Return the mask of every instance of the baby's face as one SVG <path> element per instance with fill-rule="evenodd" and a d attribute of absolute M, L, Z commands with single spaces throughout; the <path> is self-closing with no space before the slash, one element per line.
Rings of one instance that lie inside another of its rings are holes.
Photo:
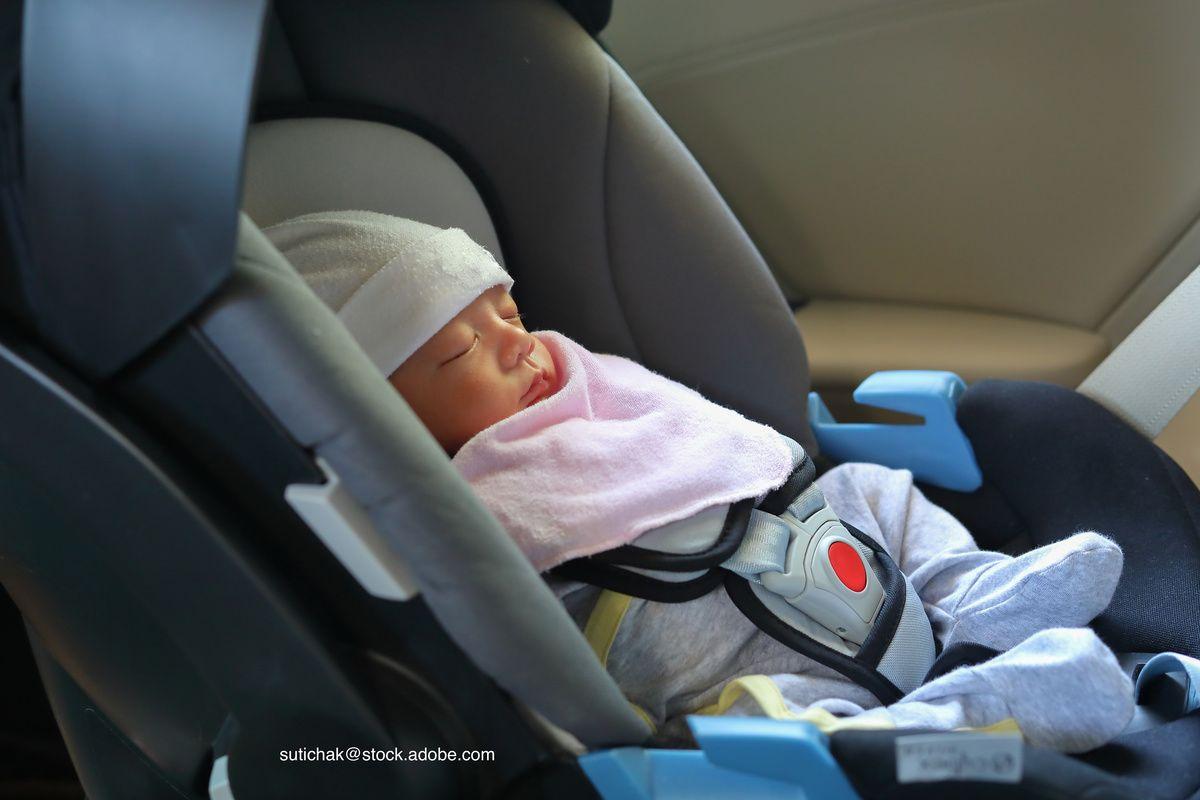
<path fill-rule="evenodd" d="M 554 393 L 559 386 L 554 363 L 544 344 L 525 330 L 515 303 L 503 286 L 497 285 L 478 297 L 402 364 L 388 379 L 444 448 L 452 454 L 477 433 Z"/>

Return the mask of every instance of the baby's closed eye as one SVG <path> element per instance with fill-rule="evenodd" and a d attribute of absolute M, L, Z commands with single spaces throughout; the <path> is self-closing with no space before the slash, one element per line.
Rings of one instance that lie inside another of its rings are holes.
<path fill-rule="evenodd" d="M 466 355 L 474 349 L 480 338 L 477 332 L 476 332 L 470 344 L 462 348 L 455 354 L 440 363 L 439 366 L 444 366 Z"/>

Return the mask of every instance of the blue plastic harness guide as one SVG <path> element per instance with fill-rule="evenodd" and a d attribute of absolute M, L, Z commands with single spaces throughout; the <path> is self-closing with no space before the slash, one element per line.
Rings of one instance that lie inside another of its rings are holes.
<path fill-rule="evenodd" d="M 982 477 L 970 443 L 956 421 L 957 404 L 967 385 L 954 372 L 906 370 L 877 372 L 868 377 L 853 393 L 854 400 L 861 405 L 910 414 L 923 418 L 920 424 L 838 423 L 815 391 L 809 394 L 808 409 L 810 423 L 823 453 L 836 462 L 867 462 L 911 471 L 917 479 L 945 488 L 965 492 L 975 491 L 982 483 Z"/>

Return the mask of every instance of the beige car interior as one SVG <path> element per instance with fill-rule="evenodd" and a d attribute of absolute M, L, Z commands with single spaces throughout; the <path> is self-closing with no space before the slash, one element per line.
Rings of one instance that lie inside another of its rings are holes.
<path fill-rule="evenodd" d="M 750 3 L 616 0 L 604 42 L 702 163 L 751 234 L 796 309 L 809 354 L 812 381 L 838 418 L 868 418 L 870 413 L 851 409 L 850 391 L 874 370 L 915 368 L 953 370 L 969 382 L 987 377 L 1042 380 L 1076 388 L 1200 263 L 1200 104 L 1195 103 L 1195 76 L 1200 74 L 1200 3 L 1163 0 L 761 0 Z M 1196 479 L 1200 479 L 1200 401 L 1192 398 L 1155 439 Z"/>

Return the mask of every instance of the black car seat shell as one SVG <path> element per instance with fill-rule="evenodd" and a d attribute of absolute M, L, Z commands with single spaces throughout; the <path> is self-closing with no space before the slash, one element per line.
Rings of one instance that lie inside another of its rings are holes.
<path fill-rule="evenodd" d="M 176 261 L 207 267 L 182 303 L 167 306 L 185 317 L 232 273 L 240 160 L 251 82 L 231 83 L 218 93 L 195 87 L 206 75 L 181 75 L 142 76 L 106 88 L 154 104 L 163 94 L 207 109 L 235 134 L 196 141 L 192 154 L 202 165 L 220 162 L 233 168 L 208 172 L 193 165 L 159 178 L 174 191 L 194 180 L 217 185 L 228 213 L 206 213 L 198 224 L 223 255 L 198 255 L 186 224 L 194 219 L 153 206 L 154 181 L 124 183 L 139 201 L 106 221 L 126 235 L 89 238 L 80 230 L 57 229 L 52 188 L 107 208 L 102 188 L 113 171 L 144 167 L 145 152 L 133 147 L 96 147 L 64 174 L 54 173 L 55 148 L 30 148 L 29 181 L 43 181 L 19 209 L 42 222 L 28 231 L 39 269 L 15 273 L 32 306 L 35 330 L 6 329 L 5 417 L 23 422 L 6 440 L 6 466 L 36 483 L 20 502 L 6 503 L 6 584 L 46 649 L 38 653 L 72 752 L 94 796 L 139 796 L 146 785 L 166 794 L 201 794 L 213 759 L 233 755 L 230 771 L 245 792 L 294 797 L 298 791 L 373 796 L 366 786 L 461 792 L 474 781 L 476 794 L 534 768 L 549 750 L 538 743 L 543 724 L 523 713 L 441 633 L 425 600 L 383 607 L 338 581 L 340 572 L 282 500 L 287 484 L 321 480 L 311 457 L 290 438 L 192 320 L 163 335 L 138 312 L 161 322 L 163 307 L 136 279 L 148 262 L 167 284 Z M 505 540 L 485 531 L 494 522 L 475 504 L 476 523 L 453 524 L 485 547 L 507 547 L 517 577 L 504 573 L 505 553 L 472 561 L 509 590 L 526 580 L 532 591 L 517 613 L 502 614 L 481 640 L 466 637 L 468 648 L 504 636 L 504 647 L 529 653 L 551 645 L 545 664 L 580 662 L 577 678 L 586 702 L 589 683 L 611 699 L 590 714 L 603 740 L 639 739 L 646 734 L 578 637 L 551 642 L 555 625 L 530 626 L 534 641 L 522 639 L 520 620 L 537 621 L 539 605 L 571 630 L 564 611 Z M 359 769 L 334 782 L 272 768 L 271 746 L 308 736 L 329 744 L 358 739 L 381 744 L 398 697 L 408 743 L 466 745 L 465 716 L 477 734 L 511 752 L 494 766 Z M 159 19 L 160 46 L 172 37 L 205 38 L 220 50 L 245 48 L 249 70 L 257 45 L 255 9 L 249 9 L 241 38 L 216 25 L 198 34 L 186 18 Z M 70 548 L 21 510 L 56 507 L 79 535 L 104 544 L 93 569 L 83 567 L 93 554 Z M 60 125 L 69 93 L 61 83 L 25 114 L 26 138 L 46 143 L 41 127 Z M 80 70 L 60 51 L 26 50 L 27 73 Z M 105 18 L 119 38 L 147 35 L 134 6 Z M 105 119 L 90 118 L 59 131 L 60 138 L 113 137 Z M 135 318 L 121 336 L 89 337 L 87 332 L 115 310 Z M 410 433 L 427 435 L 379 375 L 368 372 L 392 413 L 409 414 Z M 43 289 L 70 286 L 73 269 L 93 279 L 74 285 L 93 306 L 82 318 L 71 313 L 80 296 Z M 27 42 L 54 29 L 54 11 L 40 9 L 27 19 Z M 284 362 L 303 386 L 330 378 L 323 369 Z M 148 669 L 178 701 L 147 704 Z M 455 580 L 431 581 L 428 596 L 461 603 Z M 470 498 L 456 492 L 459 503 L 438 505 L 426 522 L 452 520 Z M 535 664 L 505 677 L 516 690 L 537 685 Z M 414 471 L 433 483 L 454 475 L 437 449 L 439 467 Z M 217 328 L 245 298 L 233 291 L 213 316 Z M 338 358 L 334 378 L 352 375 L 356 348 L 346 339 L 351 355 Z M 127 631 L 139 647 L 115 648 L 105 626 Z M 169 218 L 162 226 L 134 224 L 147 207 Z M 79 450 L 43 446 L 52 430 L 75 442 Z M 305 339 L 292 328 L 275 329 L 286 347 Z M 324 308 L 291 272 L 318 320 Z M 459 709 L 451 713 L 439 700 L 452 686 Z M 342 433 L 335 427 L 299 429 L 299 436 Z M 387 641 L 361 648 L 372 628 Z M 120 768 L 101 765 L 115 753 L 127 755 Z M 302 581 L 328 572 L 319 592 Z M 241 331 L 239 353 L 258 346 Z M 236 575 L 254 574 L 239 597 Z M 134 743 L 151 734 L 157 744 L 148 751 Z M 375 701 L 367 705 L 363 684 L 374 686 Z M 347 622 L 331 635 L 330 615 Z M 22 485 L 14 479 L 5 486 L 20 498 Z M 46 594 L 48 586 L 73 586 L 72 591 Z M 350 379 L 340 399 L 362 387 Z M 133 586 L 133 599 L 122 606 L 125 586 Z M 37 584 L 20 580 L 22 573 L 43 577 Z M 336 699 L 353 684 L 360 694 Z M 308 335 L 315 322 L 299 314 Z M 262 558 L 278 562 L 264 575 Z M 435 675 L 441 690 L 418 675 Z M 346 659 L 357 664 L 348 683 Z M 147 659 L 155 649 L 175 655 Z"/>

